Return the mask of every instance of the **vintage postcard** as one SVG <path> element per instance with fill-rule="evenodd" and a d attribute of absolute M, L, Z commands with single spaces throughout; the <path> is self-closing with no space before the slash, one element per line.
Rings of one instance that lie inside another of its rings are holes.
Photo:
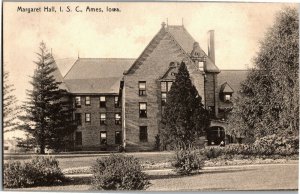
<path fill-rule="evenodd" d="M 3 142 L 3 191 L 108 191 L 229 191 L 298 190 L 299 134 L 299 4 L 293 3 L 217 2 L 15 2 L 3 1 L 3 64 Z"/>

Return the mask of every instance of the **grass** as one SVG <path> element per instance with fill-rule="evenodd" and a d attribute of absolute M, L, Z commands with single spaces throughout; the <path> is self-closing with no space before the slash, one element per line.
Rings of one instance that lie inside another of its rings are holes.
<path fill-rule="evenodd" d="M 203 191 L 238 190 L 298 190 L 298 164 L 287 165 L 281 164 L 279 165 L 271 165 L 249 166 L 232 168 L 220 167 L 213 169 L 202 170 L 201 173 L 189 176 L 181 176 L 176 174 L 172 171 L 147 171 L 151 184 L 147 191 Z M 72 178 L 72 181 L 59 186 L 51 186 L 17 189 L 14 190 L 37 191 L 91 191 L 90 181 L 89 177 Z"/>
<path fill-rule="evenodd" d="M 107 154 L 76 154 L 72 155 L 51 155 L 53 156 L 59 161 L 59 165 L 62 170 L 72 168 L 91 166 L 95 163 L 97 158 L 102 157 L 106 157 L 109 155 Z M 137 152 L 135 153 L 124 153 L 127 155 L 131 155 L 137 158 L 142 162 L 140 163 L 152 164 L 169 162 L 175 156 L 173 152 Z M 4 161 L 6 161 L 10 160 L 17 161 L 17 160 L 22 161 L 30 160 L 30 158 L 35 155 L 4 155 Z"/>

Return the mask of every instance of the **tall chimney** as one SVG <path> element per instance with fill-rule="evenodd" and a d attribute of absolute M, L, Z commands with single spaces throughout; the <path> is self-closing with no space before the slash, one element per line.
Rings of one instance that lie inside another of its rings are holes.
<path fill-rule="evenodd" d="M 211 31 L 208 31 L 209 36 L 208 41 L 208 56 L 212 61 L 215 65 L 215 53 L 214 38 L 214 30 L 209 30 Z"/>

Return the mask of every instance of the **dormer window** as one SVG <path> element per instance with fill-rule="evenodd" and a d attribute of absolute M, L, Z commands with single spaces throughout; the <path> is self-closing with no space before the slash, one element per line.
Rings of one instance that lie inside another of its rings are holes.
<path fill-rule="evenodd" d="M 224 97 L 225 101 L 230 101 L 231 99 L 231 95 L 227 94 L 226 93 Z"/>

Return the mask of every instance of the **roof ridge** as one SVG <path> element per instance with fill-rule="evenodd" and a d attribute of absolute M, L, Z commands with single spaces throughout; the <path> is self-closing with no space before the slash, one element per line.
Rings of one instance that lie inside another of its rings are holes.
<path fill-rule="evenodd" d="M 139 60 L 140 60 L 145 53 L 146 49 L 148 49 L 148 48 L 154 41 L 162 31 L 164 28 L 161 28 L 151 40 L 147 45 L 145 48 L 138 57 L 139 58 L 136 58 L 132 65 L 128 68 L 128 70 L 124 72 L 124 74 L 128 74 L 136 64 L 138 61 Z"/>

